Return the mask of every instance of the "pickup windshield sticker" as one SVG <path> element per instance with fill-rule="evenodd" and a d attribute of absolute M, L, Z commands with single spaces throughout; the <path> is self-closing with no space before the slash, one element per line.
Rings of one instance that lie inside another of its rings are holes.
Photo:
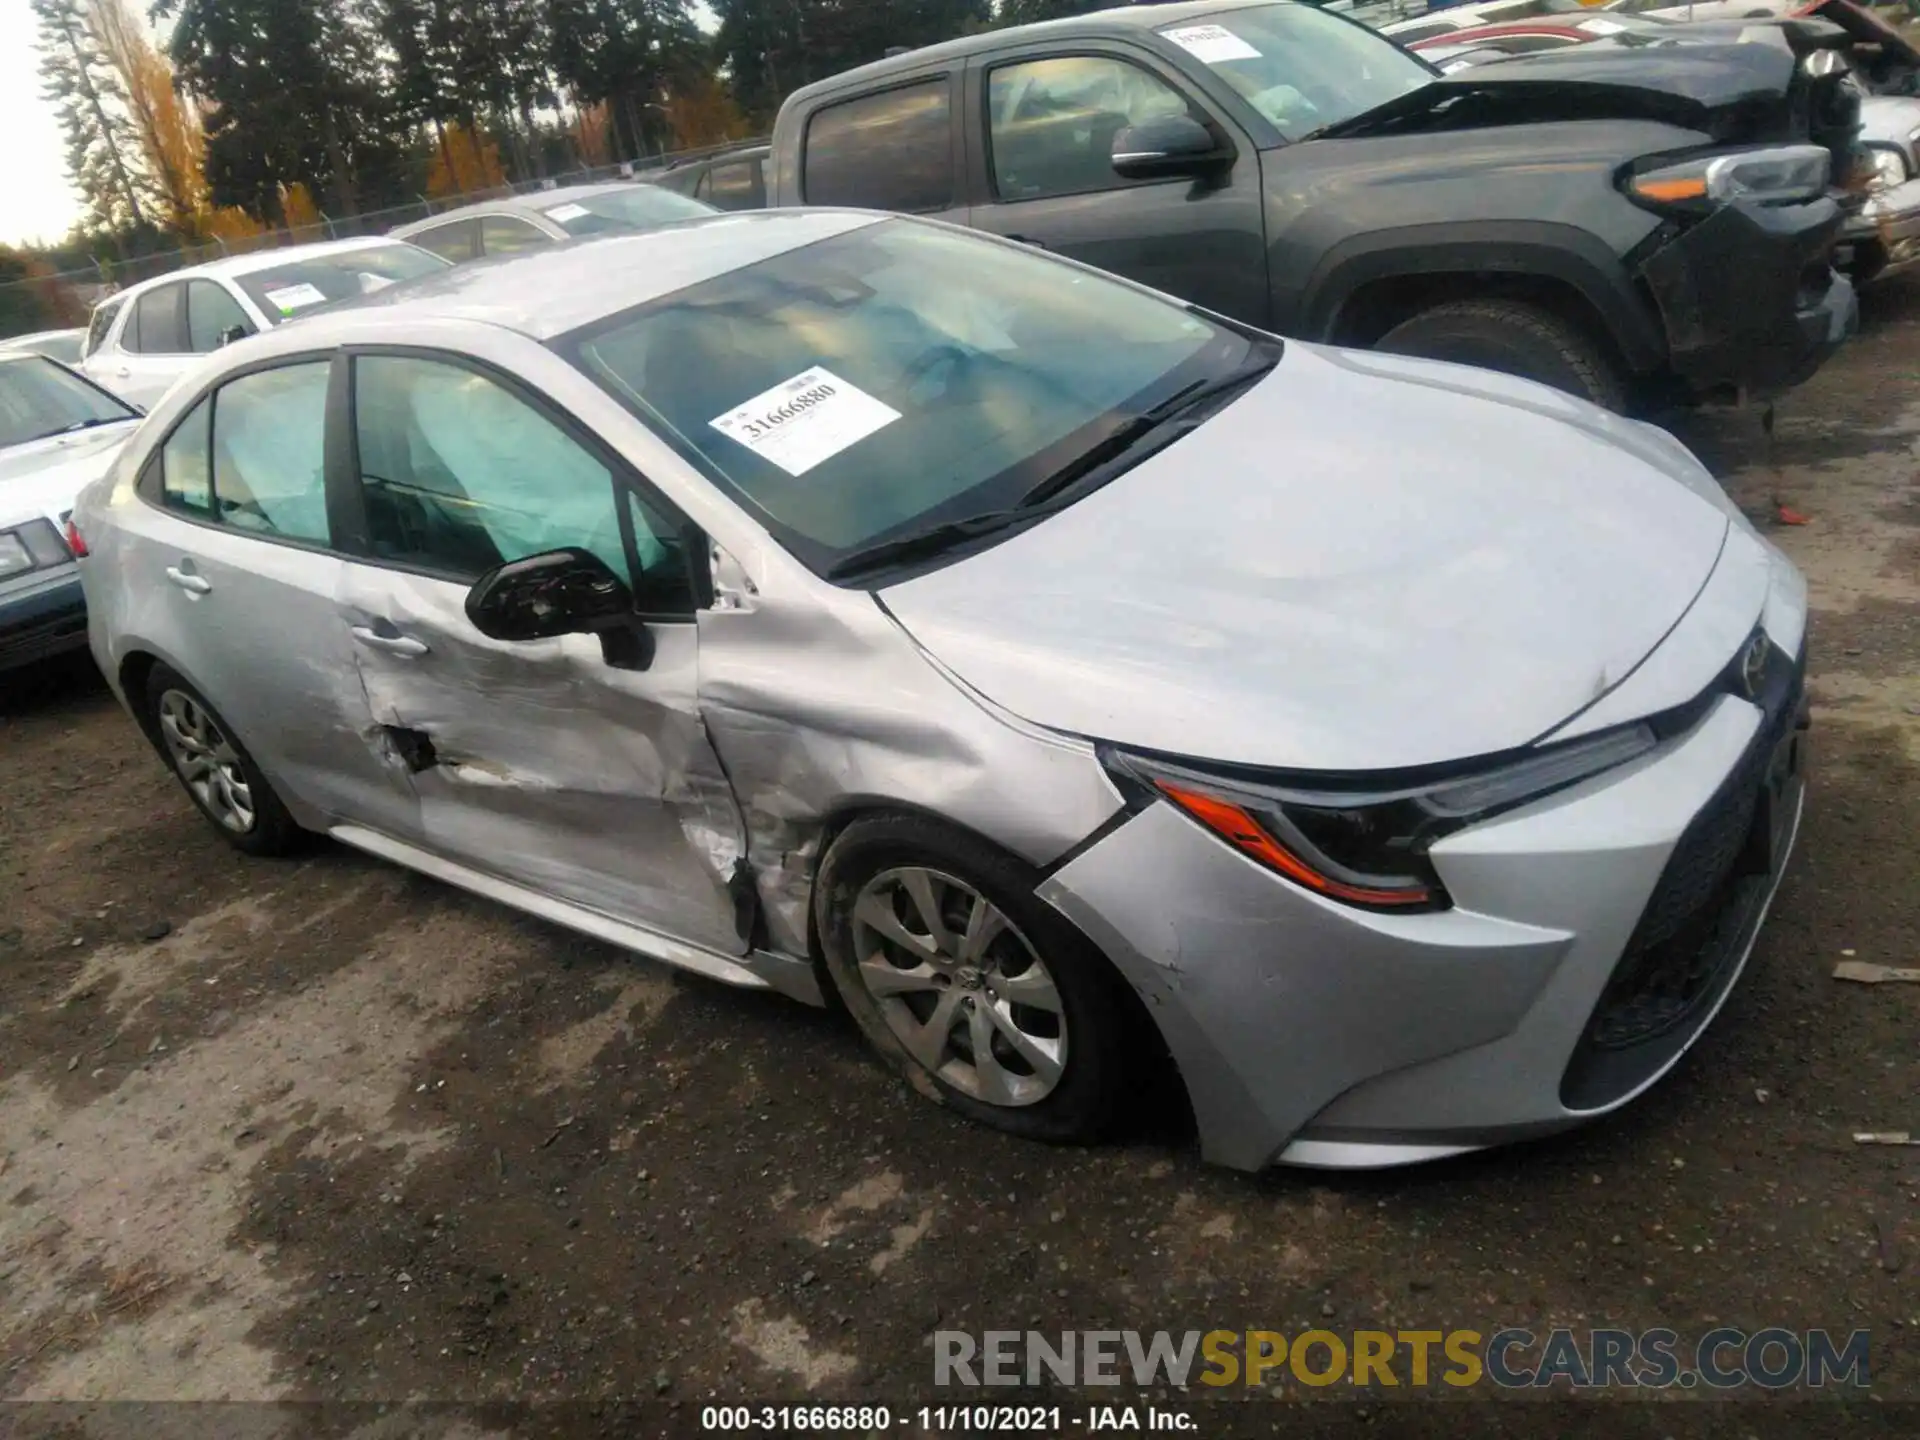
<path fill-rule="evenodd" d="M 283 314 L 308 306 L 325 303 L 327 296 L 311 283 L 301 283 L 266 291 L 265 299 Z"/>
<path fill-rule="evenodd" d="M 715 429 L 797 477 L 901 417 L 899 412 L 821 367 L 814 367 L 752 398 L 734 410 L 709 422 Z"/>
<path fill-rule="evenodd" d="M 1223 26 L 1214 24 L 1201 24 L 1167 29 L 1160 33 L 1208 65 L 1260 57 L 1260 52 L 1236 34 Z"/>
<path fill-rule="evenodd" d="M 549 209 L 545 212 L 550 219 L 562 224 L 583 217 L 589 213 L 587 207 L 576 203 L 565 203 Z"/>

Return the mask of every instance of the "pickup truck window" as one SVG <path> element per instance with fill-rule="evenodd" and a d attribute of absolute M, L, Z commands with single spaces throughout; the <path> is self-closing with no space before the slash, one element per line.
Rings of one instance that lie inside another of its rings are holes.
<path fill-rule="evenodd" d="M 1181 23 L 1160 27 L 1158 34 L 1211 68 L 1290 141 L 1344 121 L 1435 81 L 1434 71 L 1375 32 L 1308 5 L 1282 4 L 1229 11 L 1210 24 Z"/>
<path fill-rule="evenodd" d="M 815 113 L 806 126 L 802 185 L 806 204 L 837 205 L 905 212 L 930 212 L 949 208 L 954 200 L 949 80 L 944 77 L 834 104 Z"/>
<path fill-rule="evenodd" d="M 1132 63 L 1100 56 L 1062 56 L 998 67 L 989 76 L 989 138 L 995 190 L 1001 199 L 1018 200 L 1115 188 L 1125 184 L 1111 166 L 1112 139 L 1123 129 L 1154 117 L 1188 112 L 1186 99 L 1169 86 Z"/>

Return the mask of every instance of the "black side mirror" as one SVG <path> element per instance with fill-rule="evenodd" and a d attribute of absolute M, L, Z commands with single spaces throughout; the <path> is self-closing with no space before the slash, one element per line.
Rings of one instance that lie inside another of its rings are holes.
<path fill-rule="evenodd" d="M 652 659 L 651 635 L 636 617 L 630 589 L 599 556 L 580 548 L 565 548 L 505 563 L 482 576 L 469 591 L 465 608 L 468 619 L 484 636 L 510 642 L 551 638 L 572 633 L 598 633 L 608 663 L 616 668 L 645 669 Z"/>
<path fill-rule="evenodd" d="M 1113 169 L 1124 178 L 1147 179 L 1198 173 L 1228 161 L 1232 154 L 1200 121 L 1187 114 L 1159 116 L 1119 130 L 1112 143 L 1111 158 Z"/>
<path fill-rule="evenodd" d="M 247 326 L 235 324 L 225 328 L 220 333 L 218 343 L 222 348 L 244 338 L 252 332 Z"/>

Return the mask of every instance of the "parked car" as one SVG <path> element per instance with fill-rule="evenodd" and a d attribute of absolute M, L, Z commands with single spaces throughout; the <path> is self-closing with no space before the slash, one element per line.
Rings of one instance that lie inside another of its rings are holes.
<path fill-rule="evenodd" d="M 85 334 L 84 327 L 36 332 L 0 339 L 0 351 L 24 352 L 45 355 L 67 365 L 78 365 Z"/>
<path fill-rule="evenodd" d="M 1396 37 L 1411 50 L 1434 63 L 1435 54 L 1445 49 L 1476 46 L 1498 49 L 1511 56 L 1555 50 L 1599 41 L 1622 44 L 1655 43 L 1671 36 L 1677 30 L 1673 22 L 1646 17 L 1600 13 L 1547 17 L 1535 20 L 1507 21 L 1458 29 L 1433 37 L 1411 41 Z"/>
<path fill-rule="evenodd" d="M 1261 0 L 1215 0 L 1125 9 L 974 35 L 879 62 L 794 92 L 777 116 L 772 166 L 775 205 L 840 204 L 931 214 L 1063 252 L 1235 318 L 1286 334 L 1473 363 L 1540 380 L 1614 409 L 1732 394 L 1773 395 L 1805 379 L 1851 331 L 1857 310 L 1851 286 L 1827 265 L 1842 213 L 1825 192 L 1835 158 L 1850 164 L 1857 114 L 1840 76 L 1809 77 L 1789 55 L 1741 45 L 1622 62 L 1595 54 L 1524 57 L 1443 75 L 1368 29 L 1310 6 Z"/>
<path fill-rule="evenodd" d="M 1395 1164 L 1561 1128 L 1620 1106 L 1676 1063 L 1736 982 L 1791 844 L 1798 815 L 1805 585 L 1677 440 L 1541 386 L 1473 368 L 1284 341 L 1035 249 L 909 218 L 823 209 L 731 217 L 559 247 L 340 308 L 223 353 L 159 405 L 109 480 L 86 490 L 77 514 L 96 659 L 204 815 L 242 851 L 280 852 L 308 829 L 710 977 L 818 1001 L 831 985 L 877 1050 L 924 1094 L 1013 1134 L 1072 1141 L 1104 1133 L 1163 1047 L 1180 1070 L 1209 1157 L 1238 1166 Z"/>
<path fill-rule="evenodd" d="M 138 405 L 150 406 L 206 355 L 227 344 L 344 299 L 447 268 L 446 262 L 425 250 L 391 239 L 361 238 L 257 251 L 186 268 L 131 287 L 101 302 L 93 312 L 81 367 L 90 379 Z"/>
<path fill-rule="evenodd" d="M 708 203 L 718 209 L 730 211 L 765 209 L 767 196 L 765 168 L 770 149 L 766 144 L 727 151 L 672 165 L 658 174 L 646 177 L 651 183 Z"/>
<path fill-rule="evenodd" d="M 714 207 L 667 189 L 629 179 L 560 188 L 463 205 L 394 229 L 390 235 L 421 246 L 451 262 L 460 263 L 485 256 L 518 253 L 575 237 L 615 230 L 641 229 L 711 215 Z"/>
<path fill-rule="evenodd" d="M 1510 20 L 1559 15 L 1579 16 L 1585 8 L 1578 0 L 1491 0 L 1491 3 L 1430 7 L 1425 13 L 1374 25 L 1380 33 L 1391 35 L 1398 43 L 1410 45 L 1415 41 L 1459 30 Z"/>
<path fill-rule="evenodd" d="M 56 360 L 39 354 L 0 351 L 0 671 L 7 671 L 71 650 L 85 649 L 87 639 L 84 599 L 68 531 L 69 516 L 80 489 L 103 474 L 139 423 L 140 413 Z"/>

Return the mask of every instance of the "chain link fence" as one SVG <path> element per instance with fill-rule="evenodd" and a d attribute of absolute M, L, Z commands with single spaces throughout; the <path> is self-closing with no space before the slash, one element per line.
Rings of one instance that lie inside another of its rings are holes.
<path fill-rule="evenodd" d="M 416 202 L 339 217 L 323 214 L 315 223 L 270 229 L 241 239 L 221 240 L 117 260 L 97 259 L 92 266 L 0 284 L 0 297 L 11 288 L 66 289 L 85 309 L 123 288 L 171 272 L 226 256 L 313 242 L 384 234 L 395 227 L 479 201 L 622 178 L 644 179 L 664 170 L 727 151 L 766 143 L 763 137 L 667 152 L 643 160 L 581 168 L 554 175 L 441 197 L 421 196 Z"/>

